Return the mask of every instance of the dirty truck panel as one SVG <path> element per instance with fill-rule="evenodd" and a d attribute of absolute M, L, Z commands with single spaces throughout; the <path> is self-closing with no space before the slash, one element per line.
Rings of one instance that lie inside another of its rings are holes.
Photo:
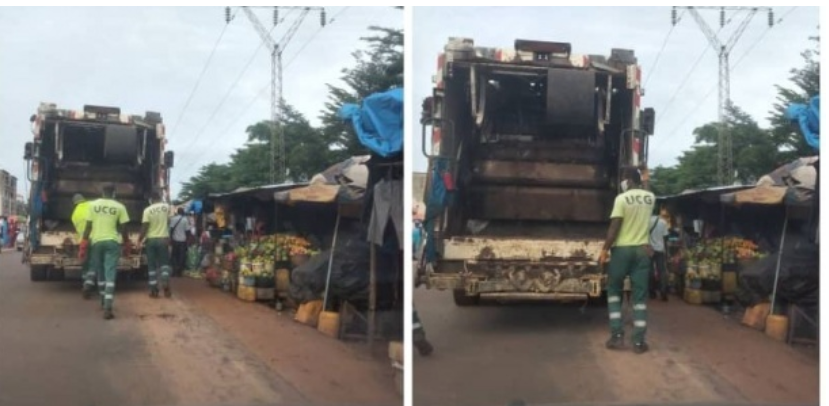
<path fill-rule="evenodd" d="M 647 143 L 653 127 L 654 111 L 641 108 L 641 71 L 633 51 L 613 48 L 608 56 L 574 54 L 569 43 L 516 40 L 513 49 L 477 47 L 470 38 L 450 38 L 439 58 L 432 97 L 425 99 L 421 117 L 424 152 L 430 160 L 424 197 L 427 207 L 425 226 L 429 230 L 423 256 L 418 266 L 418 278 L 430 288 L 453 290 L 457 304 L 473 304 L 478 298 L 578 300 L 602 295 L 606 276 L 597 262 L 609 222 L 613 201 L 619 190 L 621 171 L 627 167 L 645 168 L 647 160 Z"/>
<path fill-rule="evenodd" d="M 122 114 L 118 107 L 84 106 L 83 110 L 58 109 L 55 104 L 41 103 L 36 114 L 31 117 L 34 140 L 26 144 L 24 159 L 28 160 L 27 176 L 31 183 L 29 236 L 24 251 L 24 260 L 30 265 L 32 281 L 80 276 L 81 263 L 76 257 L 80 241 L 70 220 L 74 209 L 73 196 L 80 192 L 88 201 L 100 197 L 103 184 L 113 184 L 116 189 L 116 199 L 126 206 L 131 220 L 127 227 L 131 241 L 136 242 L 140 229 L 141 215 L 153 190 L 160 190 L 167 199 L 169 172 L 173 162 L 172 152 L 165 152 L 165 131 L 160 113 L 148 112 L 143 116 Z M 122 257 L 118 266 L 119 272 L 145 272 L 146 259 L 139 251 L 133 251 L 130 255 Z"/>

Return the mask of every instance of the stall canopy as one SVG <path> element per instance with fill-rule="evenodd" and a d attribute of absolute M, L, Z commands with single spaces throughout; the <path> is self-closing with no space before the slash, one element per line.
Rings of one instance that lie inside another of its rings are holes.
<path fill-rule="evenodd" d="M 273 194 L 275 201 L 285 203 L 300 202 L 323 203 L 351 203 L 360 201 L 364 198 L 368 177 L 368 170 L 366 166 L 370 156 L 355 156 L 332 166 L 320 173 L 314 176 L 306 186 L 288 190 L 278 191 Z"/>
<path fill-rule="evenodd" d="M 753 204 L 776 205 L 782 204 L 791 205 L 807 205 L 813 200 L 816 183 L 816 171 L 814 165 L 817 161 L 818 157 L 807 157 L 798 159 L 760 178 L 755 187 L 748 189 L 722 195 L 720 200 L 724 203 L 735 204 Z"/>

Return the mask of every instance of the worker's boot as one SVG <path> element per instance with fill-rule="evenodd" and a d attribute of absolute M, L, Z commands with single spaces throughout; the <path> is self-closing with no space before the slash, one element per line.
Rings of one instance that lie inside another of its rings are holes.
<path fill-rule="evenodd" d="M 164 295 L 166 298 L 170 298 L 172 295 L 171 290 L 169 286 L 165 286 L 163 290 L 164 290 Z"/>
<path fill-rule="evenodd" d="M 606 348 L 613 350 L 618 350 L 624 348 L 624 335 L 618 333 L 617 334 L 613 334 L 610 338 L 606 343 Z"/>
<path fill-rule="evenodd" d="M 419 354 L 422 356 L 429 356 L 433 351 L 433 346 L 424 338 L 415 341 L 415 345 L 418 350 Z"/>
<path fill-rule="evenodd" d="M 641 342 L 635 343 L 633 347 L 633 352 L 637 354 L 641 354 L 648 351 L 649 347 L 647 343 L 643 341 Z"/>
<path fill-rule="evenodd" d="M 157 288 L 152 288 L 150 291 L 149 296 L 152 298 L 158 298 L 159 296 L 159 292 Z"/>
<path fill-rule="evenodd" d="M 425 336 L 425 331 L 421 328 L 415 329 L 413 339 L 414 344 L 418 351 L 422 356 L 429 356 L 433 351 L 433 347 L 428 341 Z"/>
<path fill-rule="evenodd" d="M 109 320 L 114 318 L 114 315 L 112 310 L 110 309 L 105 309 L 104 312 L 103 317 L 105 320 Z"/>

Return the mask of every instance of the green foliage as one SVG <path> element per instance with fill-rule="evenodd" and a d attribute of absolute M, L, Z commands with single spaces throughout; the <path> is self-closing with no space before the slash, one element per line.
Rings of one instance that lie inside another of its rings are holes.
<path fill-rule="evenodd" d="M 283 125 L 278 131 L 284 131 L 287 179 L 277 178 L 277 184 L 286 181 L 306 181 L 329 166 L 353 155 L 367 154 L 367 150 L 359 142 L 350 123 L 343 122 L 337 114 L 343 103 L 357 103 L 371 94 L 403 85 L 403 31 L 378 27 L 369 27 L 374 35 L 362 38 L 367 44 L 366 49 L 353 52 L 356 66 L 342 71 L 343 86 L 328 85 L 329 95 L 321 112 L 322 128 L 314 128 L 305 117 L 291 106 L 285 106 Z M 201 168 L 198 174 L 182 184 L 182 190 L 178 199 L 202 198 L 211 193 L 229 192 L 238 188 L 260 186 L 270 183 L 271 142 L 273 135 L 271 121 L 261 121 L 251 125 L 246 129 L 248 142 L 233 153 L 228 164 L 212 163 Z"/>
<path fill-rule="evenodd" d="M 778 95 L 770 113 L 771 129 L 761 129 L 757 122 L 736 106 L 730 106 L 727 113 L 727 122 L 724 130 L 730 133 L 737 181 L 746 184 L 753 184 L 763 175 L 798 157 L 813 155 L 815 152 L 806 144 L 803 136 L 798 128 L 791 125 L 785 115 L 786 108 L 793 103 L 805 103 L 812 97 L 819 94 L 820 73 L 819 56 L 819 37 L 812 37 L 816 48 L 803 52 L 804 66 L 798 69 L 792 69 L 790 79 L 793 85 L 791 88 L 777 85 Z M 713 122 L 694 129 L 695 142 L 691 149 L 682 153 L 678 160 L 678 164 L 672 167 L 658 167 L 652 170 L 651 187 L 656 194 L 662 196 L 676 194 L 688 189 L 699 189 L 718 186 L 717 175 L 718 132 L 721 125 L 717 122 Z"/>
<path fill-rule="evenodd" d="M 325 137 L 332 140 L 332 144 L 337 151 L 338 157 L 344 159 L 350 156 L 366 154 L 367 150 L 361 145 L 349 123 L 344 123 L 338 116 L 338 111 L 344 103 L 357 103 L 371 94 L 403 86 L 404 57 L 403 52 L 403 31 L 378 27 L 369 27 L 376 35 L 363 38 L 368 44 L 368 49 L 356 51 L 352 54 L 356 62 L 356 67 L 343 70 L 342 80 L 346 86 L 328 85 L 330 93 L 321 116 Z"/>

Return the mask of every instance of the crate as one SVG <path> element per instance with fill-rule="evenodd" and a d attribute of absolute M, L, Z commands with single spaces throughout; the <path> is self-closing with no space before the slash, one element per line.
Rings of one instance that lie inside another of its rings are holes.
<path fill-rule="evenodd" d="M 275 299 L 275 288 L 262 288 L 258 287 L 255 288 L 256 296 L 256 301 L 270 301 Z"/>
<path fill-rule="evenodd" d="M 250 302 L 256 301 L 257 297 L 256 287 L 249 286 L 239 285 L 237 289 L 237 297 L 242 300 Z"/>
<path fill-rule="evenodd" d="M 713 304 L 721 302 L 722 297 L 721 292 L 717 291 L 713 291 L 707 290 L 686 288 L 684 292 L 684 299 L 687 303 L 699 305 L 704 304 Z"/>
<path fill-rule="evenodd" d="M 722 292 L 725 294 L 732 294 L 736 292 L 738 283 L 737 282 L 737 273 L 732 271 L 723 271 L 722 288 Z"/>

